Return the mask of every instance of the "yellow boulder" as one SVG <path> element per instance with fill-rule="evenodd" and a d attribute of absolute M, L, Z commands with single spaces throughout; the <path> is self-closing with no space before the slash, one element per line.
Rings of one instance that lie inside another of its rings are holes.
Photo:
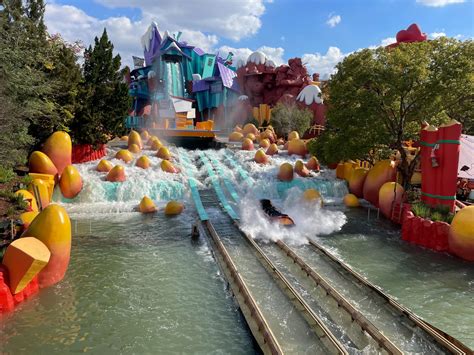
<path fill-rule="evenodd" d="M 110 162 L 104 159 L 101 159 L 96 168 L 97 171 L 102 172 L 108 172 L 113 168 L 113 164 Z"/>
<path fill-rule="evenodd" d="M 233 132 L 229 135 L 228 140 L 229 138 L 229 142 L 239 142 L 243 140 L 244 138 L 243 134 L 240 132 Z"/>
<path fill-rule="evenodd" d="M 57 169 L 59 175 L 61 175 L 65 167 L 72 164 L 71 160 L 72 158 L 72 145 L 71 138 L 67 132 L 60 131 L 55 132 L 47 139 L 42 148 L 42 152 L 46 154 L 51 160 Z"/>
<path fill-rule="evenodd" d="M 364 199 L 368 201 L 377 207 L 379 207 L 378 196 L 379 198 L 379 191 L 383 184 L 390 181 L 395 181 L 397 170 L 393 161 L 389 160 L 384 160 L 378 162 L 371 168 L 366 177 L 364 183 L 363 191 L 363 195 Z"/>
<path fill-rule="evenodd" d="M 150 146 L 151 150 L 158 151 L 163 145 L 161 141 L 157 138 L 152 141 Z"/>
<path fill-rule="evenodd" d="M 166 160 L 170 160 L 171 158 L 171 154 L 168 148 L 161 146 L 163 147 L 160 147 L 157 153 L 157 157 Z"/>
<path fill-rule="evenodd" d="M 125 135 L 119 138 L 121 139 L 119 140 L 124 141 L 128 141 L 128 137 L 129 136 Z"/>
<path fill-rule="evenodd" d="M 297 131 L 293 131 L 289 133 L 288 137 L 288 141 L 290 141 L 296 139 L 300 139 L 299 134 Z"/>
<path fill-rule="evenodd" d="M 27 210 L 32 211 L 38 211 L 38 207 L 37 202 L 33 194 L 26 190 L 25 190 L 22 189 L 15 192 L 15 195 L 19 195 L 23 196 L 24 201 L 27 202 L 28 206 Z"/>
<path fill-rule="evenodd" d="M 136 144 L 129 144 L 128 149 L 131 153 L 135 153 L 135 154 L 140 152 L 141 151 L 140 147 Z"/>
<path fill-rule="evenodd" d="M 344 179 L 345 167 L 345 166 L 343 162 L 341 162 L 337 164 L 336 171 L 336 177 L 339 179 Z"/>
<path fill-rule="evenodd" d="M 142 156 L 138 159 L 137 160 L 135 165 L 143 169 L 148 169 L 150 166 L 150 160 L 146 155 Z"/>
<path fill-rule="evenodd" d="M 304 141 L 300 139 L 293 139 L 288 142 L 288 154 L 291 155 L 299 155 L 303 157 L 307 154 L 307 150 L 306 145 Z"/>
<path fill-rule="evenodd" d="M 357 197 L 353 194 L 346 194 L 343 199 L 344 204 L 348 207 L 358 207 L 359 205 L 359 201 Z"/>
<path fill-rule="evenodd" d="M 363 190 L 364 184 L 367 174 L 370 170 L 366 168 L 357 168 L 355 169 L 354 169 L 348 182 L 349 184 L 349 191 L 353 194 L 360 198 L 364 197 L 363 196 Z"/>
<path fill-rule="evenodd" d="M 260 164 L 266 164 L 269 162 L 269 158 L 262 149 L 258 149 L 256 153 L 255 152 L 254 161 Z"/>
<path fill-rule="evenodd" d="M 181 171 L 173 165 L 169 160 L 162 160 L 160 166 L 163 171 L 170 173 L 178 173 Z"/>
<path fill-rule="evenodd" d="M 172 215 L 176 215 L 181 214 L 184 209 L 184 205 L 182 203 L 173 200 L 168 202 L 165 208 L 165 215 L 169 215 L 168 216 Z"/>
<path fill-rule="evenodd" d="M 148 140 L 150 136 L 147 130 L 143 130 L 140 135 L 142 140 L 143 141 L 144 141 Z"/>
<path fill-rule="evenodd" d="M 323 199 L 319 191 L 315 189 L 308 189 L 304 191 L 303 195 L 303 199 L 306 201 L 315 201 L 320 200 L 320 203 L 322 207 L 323 205 Z"/>
<path fill-rule="evenodd" d="M 260 140 L 259 145 L 260 147 L 265 149 L 269 148 L 271 144 L 269 140 L 270 139 L 265 138 Z"/>
<path fill-rule="evenodd" d="M 58 170 L 54 164 L 48 156 L 42 152 L 38 151 L 34 151 L 30 156 L 29 161 L 29 172 L 34 173 L 47 174 L 55 176 L 58 174 Z"/>
<path fill-rule="evenodd" d="M 343 175 L 344 173 L 344 179 L 347 181 L 349 181 L 355 168 L 357 168 L 357 163 L 351 160 L 344 162 L 344 170 Z"/>
<path fill-rule="evenodd" d="M 245 138 L 242 143 L 242 145 L 241 149 L 244 150 L 252 150 L 254 149 L 254 145 L 251 139 Z"/>
<path fill-rule="evenodd" d="M 271 156 L 272 155 L 278 154 L 278 148 L 276 144 L 274 143 L 272 143 L 268 148 L 266 152 L 266 154 Z"/>
<path fill-rule="evenodd" d="M 139 205 L 139 211 L 142 213 L 152 213 L 157 211 L 157 209 L 154 203 L 148 196 L 144 196 L 141 201 Z"/>
<path fill-rule="evenodd" d="M 59 183 L 61 192 L 63 196 L 70 199 L 76 197 L 81 191 L 83 186 L 83 182 L 81 176 L 75 166 L 70 165 L 65 168 L 63 173 L 61 176 Z"/>
<path fill-rule="evenodd" d="M 474 206 L 467 206 L 456 213 L 451 223 L 449 235 L 448 239 L 450 252 L 468 261 L 474 261 Z"/>
<path fill-rule="evenodd" d="M 292 181 L 293 179 L 294 172 L 293 171 L 293 167 L 290 163 L 286 162 L 282 164 L 281 165 L 279 169 L 278 178 L 278 179 L 282 181 Z"/>
<path fill-rule="evenodd" d="M 141 137 L 139 133 L 133 130 L 132 130 L 129 135 L 128 138 L 128 145 L 135 144 L 141 149 L 143 148 L 143 145 Z"/>
<path fill-rule="evenodd" d="M 34 237 L 27 237 L 14 240 L 7 248 L 3 257 L 2 264 L 8 269 L 9 281 L 9 286 L 12 294 L 16 294 L 22 291 L 28 284 L 49 262 L 51 254 L 46 245 L 38 239 Z"/>
<path fill-rule="evenodd" d="M 22 221 L 23 225 L 22 230 L 26 230 L 34 219 L 40 213 L 37 211 L 28 211 L 30 212 L 25 212 L 20 215 L 20 220 Z"/>
<path fill-rule="evenodd" d="M 123 149 L 117 152 L 115 156 L 116 159 L 119 159 L 127 163 L 131 162 L 133 160 L 133 156 L 131 152 L 129 150 Z"/>
<path fill-rule="evenodd" d="M 42 207 L 40 208 L 46 208 L 49 204 L 51 201 L 51 197 L 49 189 L 49 185 L 45 180 L 39 179 L 33 179 L 29 185 L 28 186 L 28 190 L 33 196 L 35 193 L 35 189 L 37 192 L 37 197 L 39 197 L 39 201 L 36 202 Z"/>
<path fill-rule="evenodd" d="M 56 204 L 50 204 L 34 219 L 28 229 L 22 235 L 22 237 L 35 237 L 45 244 L 51 253 L 50 259 L 47 265 L 39 274 L 39 281 L 40 287 L 47 287 L 60 281 L 64 277 L 69 263 L 71 246 L 71 226 L 69 217 L 63 207 Z"/>
<path fill-rule="evenodd" d="M 297 160 L 295 164 L 295 168 L 294 169 L 295 173 L 302 177 L 307 177 L 311 174 L 310 173 L 309 171 L 301 160 Z"/>
<path fill-rule="evenodd" d="M 255 134 L 253 135 L 257 136 L 259 132 L 255 125 L 248 123 L 243 128 L 242 134 L 246 135 L 250 133 Z"/>
<path fill-rule="evenodd" d="M 110 182 L 122 182 L 126 180 L 125 170 L 123 166 L 119 165 L 117 165 L 111 169 L 108 173 L 106 177 L 106 180 Z"/>
<path fill-rule="evenodd" d="M 256 137 L 253 133 L 249 133 L 245 138 L 247 138 L 253 141 L 254 143 L 256 139 Z"/>
<path fill-rule="evenodd" d="M 401 203 L 403 197 L 404 191 L 403 187 L 399 184 L 395 182 L 387 182 L 382 185 L 379 191 L 378 201 L 379 203 L 379 208 L 386 218 L 391 218 L 392 207 L 393 203 Z"/>

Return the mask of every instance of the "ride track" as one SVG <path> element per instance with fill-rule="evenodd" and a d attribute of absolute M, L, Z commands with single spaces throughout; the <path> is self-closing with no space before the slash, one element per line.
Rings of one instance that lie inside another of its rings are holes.
<path fill-rule="evenodd" d="M 262 310 L 242 274 L 234 262 L 227 248 L 232 247 L 227 240 L 243 237 L 248 247 L 268 273 L 300 313 L 310 328 L 324 346 L 326 352 L 334 354 L 360 353 L 369 344 L 376 348 L 381 352 L 391 354 L 401 354 L 412 351 L 407 347 L 411 340 L 422 342 L 429 353 L 442 353 L 465 354 L 472 352 L 465 345 L 419 318 L 410 311 L 399 304 L 335 257 L 314 241 L 308 238 L 313 254 L 315 253 L 342 277 L 354 286 L 362 289 L 373 297 L 381 299 L 386 311 L 391 314 L 391 318 L 411 336 L 406 342 L 390 339 L 375 325 L 357 309 L 328 281 L 291 248 L 280 240 L 274 243 L 266 244 L 258 243 L 240 229 L 238 223 L 239 217 L 227 200 L 219 182 L 222 181 L 233 201 L 238 202 L 238 195 L 230 180 L 225 176 L 223 168 L 211 153 L 208 158 L 205 152 L 200 152 L 200 161 L 208 173 L 214 192 L 208 189 L 197 195 L 191 191 L 198 210 L 202 206 L 206 213 L 220 204 L 230 218 L 225 221 L 220 220 L 213 224 L 209 218 L 201 219 L 201 225 L 210 239 L 214 248 L 217 260 L 221 266 L 254 336 L 265 353 L 279 354 L 285 352 L 284 338 L 273 322 L 273 331 L 269 325 L 269 314 Z M 329 315 L 330 311 L 319 306 L 320 300 L 310 290 L 311 286 L 303 287 L 309 280 L 314 287 L 323 289 L 321 294 L 337 305 L 336 309 L 337 315 Z M 278 258 L 270 249 L 275 246 L 288 259 L 299 268 L 299 274 L 283 266 L 279 267 L 268 255 Z M 250 178 L 247 173 L 227 152 L 225 159 L 239 174 L 242 179 L 250 185 Z M 357 331 L 350 329 L 341 330 L 344 324 L 337 324 L 343 318 L 349 318 L 351 323 L 357 325 Z M 191 163 L 185 152 L 179 159 L 189 167 Z"/>

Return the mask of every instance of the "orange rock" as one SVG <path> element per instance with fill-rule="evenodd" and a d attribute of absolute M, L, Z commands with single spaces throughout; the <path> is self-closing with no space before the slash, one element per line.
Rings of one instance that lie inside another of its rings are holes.
<path fill-rule="evenodd" d="M 272 143 L 268 148 L 266 152 L 266 154 L 271 156 L 277 154 L 278 154 L 278 148 L 276 144 L 274 143 Z"/>
<path fill-rule="evenodd" d="M 449 245 L 449 251 L 462 258 L 469 261 L 474 262 L 474 206 L 467 206 L 456 213 L 451 223 L 448 239 Z"/>
<path fill-rule="evenodd" d="M 293 179 L 294 172 L 293 171 L 293 166 L 289 163 L 285 162 L 287 163 L 283 163 L 280 167 L 278 175 L 278 179 L 282 181 L 292 181 Z"/>
<path fill-rule="evenodd" d="M 252 141 L 249 139 L 247 138 L 243 140 L 241 149 L 244 150 L 252 150 L 254 149 L 254 145 Z"/>
<path fill-rule="evenodd" d="M 293 131 L 289 133 L 288 137 L 288 141 L 294 140 L 296 139 L 300 139 L 299 135 L 297 131 Z"/>
<path fill-rule="evenodd" d="M 260 134 L 261 139 L 268 139 L 270 143 L 275 143 L 276 141 L 276 137 L 275 133 L 271 130 L 270 129 L 266 129 L 265 131 Z"/>
<path fill-rule="evenodd" d="M 359 205 L 359 201 L 357 197 L 353 194 L 346 194 L 343 199 L 344 204 L 348 207 L 358 207 Z"/>
<path fill-rule="evenodd" d="M 308 161 L 306 164 L 306 167 L 311 170 L 315 171 L 319 171 L 320 169 L 320 165 L 318 159 L 314 156 L 312 156 Z"/>
<path fill-rule="evenodd" d="M 42 152 L 46 154 L 51 160 L 57 169 L 59 175 L 61 175 L 65 167 L 72 164 L 71 162 L 72 156 L 72 143 L 69 134 L 63 131 L 55 132 L 47 139 L 42 148 Z"/>
<path fill-rule="evenodd" d="M 140 147 L 136 144 L 129 144 L 128 150 L 132 153 L 134 153 L 135 154 L 140 152 L 141 151 Z"/>
<path fill-rule="evenodd" d="M 171 154 L 168 149 L 169 148 L 163 147 L 162 147 L 158 150 L 157 154 L 157 158 L 158 157 L 165 160 L 170 160 L 171 158 Z"/>
<path fill-rule="evenodd" d="M 241 132 L 242 131 L 242 127 L 240 125 L 236 125 L 234 129 L 235 132 Z"/>
<path fill-rule="evenodd" d="M 245 135 L 252 133 L 256 136 L 257 136 L 259 132 L 255 125 L 249 123 L 244 126 L 242 134 L 243 133 Z"/>
<path fill-rule="evenodd" d="M 343 162 L 341 162 L 337 164 L 336 171 L 336 177 L 339 179 L 344 179 L 344 177 L 345 167 Z"/>
<path fill-rule="evenodd" d="M 252 133 L 248 133 L 250 134 L 247 134 L 246 138 L 247 138 L 253 141 L 254 143 L 256 139 L 256 136 Z"/>
<path fill-rule="evenodd" d="M 353 194 L 357 196 L 358 198 L 362 198 L 363 196 L 363 188 L 366 177 L 369 170 L 370 169 L 362 168 L 356 168 L 353 172 L 349 181 L 349 191 Z"/>
<path fill-rule="evenodd" d="M 148 140 L 150 136 L 147 130 L 143 130 L 140 135 L 142 140 L 143 141 Z"/>
<path fill-rule="evenodd" d="M 310 172 L 309 171 L 301 160 L 297 160 L 295 164 L 295 168 L 294 170 L 298 175 L 302 177 L 306 177 L 309 176 Z"/>
<path fill-rule="evenodd" d="M 108 172 L 113 168 L 113 164 L 110 162 L 104 159 L 102 159 L 98 164 L 96 168 L 97 171 L 102 172 Z"/>
<path fill-rule="evenodd" d="M 119 165 L 117 165 L 111 169 L 108 173 L 106 177 L 106 180 L 110 182 L 122 182 L 126 180 L 125 170 L 123 166 Z"/>
<path fill-rule="evenodd" d="M 269 140 L 270 139 L 265 138 L 261 140 L 259 144 L 260 147 L 265 149 L 269 148 L 270 144 L 271 144 Z"/>
<path fill-rule="evenodd" d="M 139 133 L 133 130 L 132 130 L 129 135 L 128 138 L 128 145 L 135 144 L 141 149 L 143 149 L 143 145 L 141 137 Z"/>
<path fill-rule="evenodd" d="M 403 187 L 399 184 L 395 182 L 388 182 L 383 184 L 379 191 L 379 196 L 378 200 L 380 209 L 386 218 L 391 218 L 391 215 L 393 203 L 397 204 L 401 202 L 403 197 L 404 191 Z"/>
<path fill-rule="evenodd" d="M 293 155 L 291 154 L 299 155 L 303 157 L 307 154 L 307 150 L 306 145 L 304 141 L 299 139 L 294 139 L 288 142 L 288 154 Z"/>
<path fill-rule="evenodd" d="M 161 141 L 157 138 L 151 143 L 150 149 L 151 147 L 151 150 L 153 150 L 157 151 L 163 146 Z"/>
<path fill-rule="evenodd" d="M 364 183 L 363 191 L 363 195 L 364 199 L 368 201 L 377 207 L 379 207 L 378 199 L 379 197 L 379 191 L 383 184 L 390 181 L 395 181 L 396 175 L 397 170 L 394 164 L 391 160 L 384 160 L 378 162 L 371 168 L 366 177 Z"/>
<path fill-rule="evenodd" d="M 24 200 L 24 201 L 28 203 L 28 207 L 27 211 L 38 211 L 38 207 L 37 202 L 33 194 L 26 190 L 25 190 L 22 189 L 15 192 L 15 195 L 22 195 Z"/>
<path fill-rule="evenodd" d="M 35 237 L 45 244 L 51 254 L 50 260 L 46 266 L 39 274 L 39 279 L 40 287 L 47 287 L 60 281 L 64 277 L 69 263 L 71 246 L 71 227 L 69 218 L 64 208 L 56 204 L 51 204 L 41 212 L 32 222 L 28 229 L 22 235 L 22 237 Z"/>
<path fill-rule="evenodd" d="M 352 178 L 351 177 L 354 170 L 354 169 L 358 167 L 358 164 L 355 162 L 351 160 L 344 162 L 344 178 L 347 182 L 348 181 Z"/>
<path fill-rule="evenodd" d="M 119 159 L 127 163 L 131 162 L 133 160 L 133 156 L 131 152 L 129 150 L 123 149 L 117 152 L 115 156 L 116 159 Z"/>
<path fill-rule="evenodd" d="M 172 215 L 177 215 L 181 213 L 184 209 L 184 205 L 182 203 L 173 200 L 168 202 L 165 208 L 165 215 L 171 216 Z"/>
<path fill-rule="evenodd" d="M 20 220 L 23 222 L 22 231 L 26 230 L 34 219 L 40 213 L 37 211 L 28 211 L 30 212 L 25 212 L 20 215 Z"/>
<path fill-rule="evenodd" d="M 119 139 L 122 141 L 128 141 L 128 136 L 126 135 L 124 136 L 123 136 Z"/>
<path fill-rule="evenodd" d="M 14 240 L 7 248 L 3 257 L 2 264 L 5 265 L 8 270 L 9 280 L 9 286 L 12 294 L 16 294 L 22 291 L 27 285 L 49 262 L 51 255 L 50 251 L 44 243 L 35 237 L 26 237 Z"/>
<path fill-rule="evenodd" d="M 260 164 L 267 164 L 269 161 L 269 157 L 265 154 L 264 150 L 260 149 L 258 149 L 254 157 L 254 161 Z"/>
<path fill-rule="evenodd" d="M 34 173 L 47 174 L 55 176 L 58 174 L 58 170 L 54 164 L 48 156 L 42 152 L 38 151 L 34 151 L 30 156 L 29 161 L 29 172 Z"/>
<path fill-rule="evenodd" d="M 179 173 L 180 171 L 168 160 L 162 160 L 161 164 L 160 165 L 161 169 L 166 172 L 171 173 Z"/>
<path fill-rule="evenodd" d="M 141 168 L 144 169 L 148 169 L 150 166 L 150 160 L 147 156 L 143 155 L 145 156 L 141 156 L 136 162 L 136 166 Z"/>
<path fill-rule="evenodd" d="M 83 182 L 81 177 L 77 169 L 72 165 L 68 165 L 64 170 L 59 183 L 61 192 L 63 196 L 70 199 L 76 197 L 81 191 L 83 186 Z"/>
<path fill-rule="evenodd" d="M 157 209 L 154 203 L 148 196 L 144 196 L 141 201 L 139 205 L 139 211 L 142 213 L 153 213 L 157 211 Z"/>
<path fill-rule="evenodd" d="M 28 186 L 28 191 L 33 195 L 35 194 L 35 190 L 37 191 L 39 199 L 40 200 L 36 202 L 40 205 L 37 207 L 45 208 L 48 206 L 51 201 L 51 196 L 49 190 L 49 184 L 45 181 L 41 179 L 33 179 L 29 185 Z"/>
<path fill-rule="evenodd" d="M 242 133 L 238 132 L 232 132 L 229 136 L 229 142 L 238 142 L 242 141 L 244 137 Z"/>

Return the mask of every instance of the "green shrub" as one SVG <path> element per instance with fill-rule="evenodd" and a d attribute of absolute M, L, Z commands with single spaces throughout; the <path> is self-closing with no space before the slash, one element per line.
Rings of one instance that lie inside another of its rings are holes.
<path fill-rule="evenodd" d="M 423 203 L 419 202 L 412 205 L 412 212 L 417 216 L 423 218 L 428 218 L 430 215 L 430 208 L 426 205 Z"/>
<path fill-rule="evenodd" d="M 439 212 L 435 212 L 437 211 L 431 213 L 430 218 L 433 222 L 440 221 L 444 222 L 445 220 L 445 216 Z"/>
<path fill-rule="evenodd" d="M 287 105 L 279 103 L 272 109 L 271 116 L 271 124 L 275 130 L 277 136 L 286 138 L 291 131 L 297 131 L 301 137 L 309 128 L 314 115 L 312 113 L 309 109 L 300 109 L 295 105 Z"/>
<path fill-rule="evenodd" d="M 0 166 L 0 183 L 7 183 L 11 181 L 16 176 L 12 169 L 11 168 L 7 168 Z"/>

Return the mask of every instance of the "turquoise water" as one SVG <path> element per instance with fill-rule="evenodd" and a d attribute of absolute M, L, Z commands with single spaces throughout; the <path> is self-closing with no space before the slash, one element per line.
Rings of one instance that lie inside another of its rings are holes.
<path fill-rule="evenodd" d="M 194 216 L 190 213 L 169 220 L 162 215 L 148 216 L 133 214 L 112 217 L 112 221 L 94 219 L 80 221 L 74 234 L 71 263 L 65 279 L 58 285 L 41 291 L 37 296 L 21 305 L 14 313 L 4 316 L 0 324 L 0 353 L 61 353 L 70 352 L 159 354 L 176 353 L 192 353 L 205 354 L 214 353 L 251 354 L 257 351 L 246 325 L 229 293 L 206 244 L 203 240 L 193 242 L 189 236 Z"/>
<path fill-rule="evenodd" d="M 150 150 L 144 152 L 151 157 L 152 167 L 147 171 L 130 165 L 126 167 L 127 183 L 119 186 L 105 181 L 103 175 L 94 171 L 95 163 L 81 164 L 78 168 L 85 181 L 85 188 L 78 197 L 64 204 L 73 219 L 73 243 L 71 263 L 65 279 L 58 285 L 41 291 L 37 296 L 19 306 L 14 313 L 2 316 L 0 320 L 0 353 L 63 353 L 67 352 L 165 354 L 171 353 L 226 354 L 255 353 L 258 349 L 221 276 L 205 240 L 194 241 L 190 239 L 191 226 L 197 217 L 190 200 L 187 181 L 182 174 L 164 174 L 159 168 L 159 161 Z M 276 232 L 258 218 L 253 208 L 256 198 L 264 196 L 274 199 L 277 205 L 296 219 L 297 227 L 290 235 L 284 230 L 279 235 L 289 243 L 302 244 L 308 235 L 313 237 L 369 279 L 429 322 L 474 348 L 474 266 L 446 254 L 435 253 L 400 241 L 399 229 L 383 219 L 367 221 L 367 211 L 362 209 L 346 210 L 339 202 L 347 188 L 328 171 L 310 182 L 297 178 L 293 184 L 279 184 L 276 179 L 279 164 L 290 158 L 284 155 L 272 158 L 273 164 L 261 166 L 252 161 L 254 152 L 237 152 L 233 158 L 248 174 L 249 184 L 245 184 L 235 169 L 230 169 L 222 151 L 210 153 L 221 165 L 228 179 L 234 183 L 242 203 L 237 206 L 248 231 L 262 238 Z M 162 211 L 152 216 L 144 216 L 132 211 L 145 193 L 151 196 L 162 210 L 164 203 L 171 198 L 185 199 L 186 212 L 176 218 L 164 218 Z M 299 188 L 315 186 L 320 189 L 330 208 L 306 207 L 299 203 Z M 193 168 L 199 189 L 210 183 L 203 169 Z M 267 307 L 276 309 L 273 302 Z M 193 159 L 196 152 L 188 152 Z"/>

